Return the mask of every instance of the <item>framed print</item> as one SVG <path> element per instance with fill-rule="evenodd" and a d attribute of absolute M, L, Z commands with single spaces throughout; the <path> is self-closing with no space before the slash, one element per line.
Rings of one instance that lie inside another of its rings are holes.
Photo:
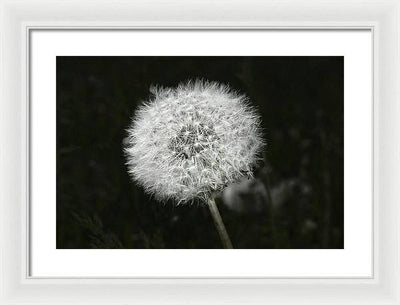
<path fill-rule="evenodd" d="M 43 4 L 38 1 L 2 2 L 3 50 L 2 54 L 1 187 L 1 280 L 1 304 L 16 303 L 179 303 L 272 303 L 399 304 L 398 193 L 396 182 L 399 177 L 398 39 L 398 1 L 371 3 L 345 2 L 248 3 L 234 2 L 228 11 L 223 3 L 167 2 L 78 2 Z"/>

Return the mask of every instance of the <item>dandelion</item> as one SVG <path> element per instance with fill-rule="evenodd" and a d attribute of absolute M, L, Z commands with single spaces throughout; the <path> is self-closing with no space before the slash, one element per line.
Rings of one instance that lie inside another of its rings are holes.
<path fill-rule="evenodd" d="M 137 110 L 127 131 L 125 152 L 127 159 L 128 170 L 133 180 L 143 187 L 145 191 L 161 201 L 171 201 L 178 205 L 191 203 L 196 201 L 207 203 L 209 207 L 220 236 L 226 247 L 231 247 L 230 241 L 217 208 L 213 195 L 222 191 L 226 186 L 239 180 L 244 177 L 251 177 L 253 169 L 259 160 L 259 154 L 264 144 L 261 134 L 260 117 L 250 104 L 247 97 L 236 92 L 226 85 L 215 82 L 197 80 L 183 83 L 174 88 L 150 87 L 152 97 Z"/>

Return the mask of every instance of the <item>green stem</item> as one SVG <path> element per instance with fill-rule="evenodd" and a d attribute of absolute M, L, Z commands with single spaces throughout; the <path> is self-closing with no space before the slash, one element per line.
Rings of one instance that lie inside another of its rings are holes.
<path fill-rule="evenodd" d="M 214 198 L 210 198 L 207 203 L 208 206 L 212 215 L 215 226 L 217 230 L 222 243 L 225 249 L 232 249 L 233 247 L 230 239 L 223 222 Z"/>

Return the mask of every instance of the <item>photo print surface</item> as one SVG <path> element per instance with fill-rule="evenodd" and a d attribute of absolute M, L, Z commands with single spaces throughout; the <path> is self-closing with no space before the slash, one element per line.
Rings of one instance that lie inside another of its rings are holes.
<path fill-rule="evenodd" d="M 57 228 L 57 249 L 344 249 L 344 212 L 344 59 L 339 56 L 202 57 L 84 56 L 57 56 Z"/>

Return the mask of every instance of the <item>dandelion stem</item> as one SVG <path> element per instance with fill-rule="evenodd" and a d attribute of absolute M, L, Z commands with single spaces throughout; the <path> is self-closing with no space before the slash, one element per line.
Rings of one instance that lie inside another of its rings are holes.
<path fill-rule="evenodd" d="M 207 204 L 210 210 L 215 226 L 217 230 L 222 243 L 225 249 L 232 249 L 233 247 L 230 239 L 223 222 L 214 198 L 210 198 L 207 202 Z"/>

